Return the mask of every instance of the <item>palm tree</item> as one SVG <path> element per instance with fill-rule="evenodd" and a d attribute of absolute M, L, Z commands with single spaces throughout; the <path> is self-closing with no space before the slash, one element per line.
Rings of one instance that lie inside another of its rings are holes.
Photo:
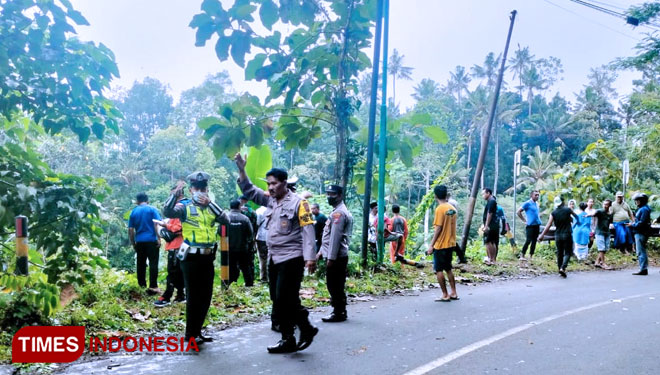
<path fill-rule="evenodd" d="M 547 81 L 538 71 L 535 66 L 532 65 L 522 72 L 521 81 L 523 85 L 527 90 L 528 112 L 528 116 L 531 117 L 532 113 L 532 105 L 534 98 L 534 90 L 539 91 L 547 89 L 549 85 Z"/>
<path fill-rule="evenodd" d="M 422 101 L 427 100 L 436 96 L 440 93 L 440 88 L 438 84 L 434 81 L 425 77 L 414 89 L 413 98 L 418 101 Z"/>
<path fill-rule="evenodd" d="M 485 58 L 483 66 L 475 65 L 472 68 L 472 73 L 473 77 L 480 79 L 486 79 L 486 86 L 490 92 L 494 88 L 498 73 L 498 67 L 500 63 L 501 56 L 495 57 L 493 52 L 490 52 Z"/>
<path fill-rule="evenodd" d="M 535 138 L 544 138 L 543 143 L 546 147 L 546 151 L 549 151 L 552 146 L 556 144 L 562 147 L 566 148 L 566 141 L 577 137 L 581 135 L 576 132 L 573 126 L 575 122 L 571 115 L 561 108 L 556 108 L 551 106 L 537 114 L 529 121 L 533 128 L 524 130 L 524 132 L 528 137 Z"/>
<path fill-rule="evenodd" d="M 406 55 L 399 55 L 398 49 L 394 49 L 392 54 L 389 58 L 388 67 L 388 72 L 392 77 L 392 96 L 394 103 L 396 103 L 395 98 L 396 83 L 396 79 L 398 78 L 406 80 L 412 80 L 411 74 L 414 68 L 403 65 L 403 60 Z"/>
<path fill-rule="evenodd" d="M 487 89 L 480 84 L 475 90 L 469 93 L 467 106 L 468 112 L 466 117 L 471 119 L 467 132 L 468 136 L 468 148 L 467 169 L 471 168 L 472 138 L 477 131 L 480 135 L 480 139 L 482 139 L 485 131 L 489 109 L 490 96 Z M 483 172 L 482 174 L 482 188 L 483 186 Z"/>
<path fill-rule="evenodd" d="M 518 49 L 515 54 L 510 60 L 510 66 L 513 71 L 513 79 L 519 78 L 519 85 L 518 87 L 520 96 L 522 97 L 522 91 L 524 87 L 522 81 L 523 72 L 529 68 L 534 62 L 534 56 L 529 51 L 529 46 L 521 49 L 518 43 Z"/>
<path fill-rule="evenodd" d="M 520 176 L 518 179 L 518 186 L 522 188 L 528 187 L 532 187 L 537 190 L 551 188 L 554 181 L 554 175 L 559 172 L 560 169 L 552 157 L 551 153 L 541 151 L 540 146 L 535 146 L 531 155 L 528 156 L 528 165 L 522 166 Z M 507 191 L 507 192 L 513 192 L 513 187 Z"/>
<path fill-rule="evenodd" d="M 507 123 L 511 123 L 514 119 L 521 111 L 519 103 L 513 103 L 510 99 L 512 95 L 506 95 L 500 98 L 493 130 L 495 142 L 494 178 L 493 189 L 493 195 L 497 194 L 499 175 L 499 136 L 498 127 Z"/>
<path fill-rule="evenodd" d="M 462 93 L 464 92 L 468 93 L 468 86 L 471 80 L 471 79 L 467 73 L 465 67 L 457 65 L 454 72 L 450 72 L 450 78 L 447 84 L 447 88 L 450 93 L 457 95 L 457 102 L 459 107 L 463 106 L 462 105 Z"/>

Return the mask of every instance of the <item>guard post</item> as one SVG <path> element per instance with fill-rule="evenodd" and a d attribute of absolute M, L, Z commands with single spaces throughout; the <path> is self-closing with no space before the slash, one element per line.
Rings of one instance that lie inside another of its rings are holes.
<path fill-rule="evenodd" d="M 28 275 L 28 220 L 26 216 L 20 215 L 15 217 L 15 224 L 16 232 L 15 230 L 16 244 L 16 256 L 17 254 L 15 273 L 17 275 Z"/>

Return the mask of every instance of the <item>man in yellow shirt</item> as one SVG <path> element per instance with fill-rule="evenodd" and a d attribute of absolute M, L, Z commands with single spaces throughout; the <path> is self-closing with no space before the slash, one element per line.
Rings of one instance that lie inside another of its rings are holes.
<path fill-rule="evenodd" d="M 429 255 L 433 254 L 434 269 L 443 294 L 441 298 L 435 300 L 439 302 L 448 302 L 459 299 L 456 292 L 456 288 L 455 279 L 452 270 L 452 252 L 456 244 L 456 231 L 457 213 L 456 208 L 447 202 L 447 187 L 444 185 L 439 185 L 434 188 L 434 192 L 438 205 L 435 211 L 435 215 L 433 224 L 435 229 L 432 241 L 427 253 Z M 451 290 L 450 294 L 448 293 L 445 281 L 444 272 L 447 273 Z"/>

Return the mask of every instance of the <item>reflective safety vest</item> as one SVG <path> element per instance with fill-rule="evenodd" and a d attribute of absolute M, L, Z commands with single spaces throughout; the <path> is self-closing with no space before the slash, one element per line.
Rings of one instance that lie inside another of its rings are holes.
<path fill-rule="evenodd" d="M 191 203 L 186 205 L 186 219 L 182 224 L 182 234 L 184 239 L 190 246 L 209 247 L 214 246 L 220 238 L 217 233 L 217 229 L 215 226 L 214 228 L 216 216 L 207 208 L 201 208 Z"/>

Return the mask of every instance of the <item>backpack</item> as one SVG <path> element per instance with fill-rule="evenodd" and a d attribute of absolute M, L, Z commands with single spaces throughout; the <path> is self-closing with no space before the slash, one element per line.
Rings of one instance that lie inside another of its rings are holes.
<path fill-rule="evenodd" d="M 159 232 L 160 237 L 164 239 L 167 243 L 171 242 L 179 236 L 181 235 L 181 231 L 177 232 L 173 232 L 169 230 L 165 227 L 160 227 Z"/>

